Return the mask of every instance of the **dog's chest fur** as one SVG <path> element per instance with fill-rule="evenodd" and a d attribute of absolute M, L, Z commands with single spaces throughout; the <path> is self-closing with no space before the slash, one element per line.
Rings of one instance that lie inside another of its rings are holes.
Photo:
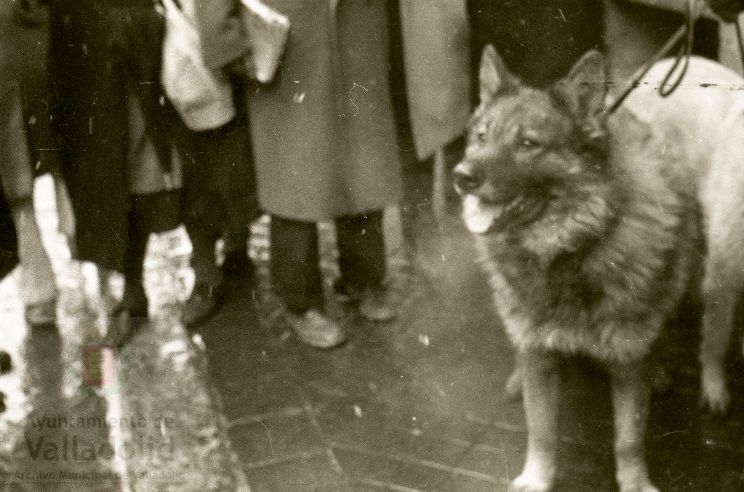
<path fill-rule="evenodd" d="M 571 354 L 582 353 L 609 362 L 637 360 L 645 355 L 659 335 L 664 324 L 681 299 L 698 258 L 699 228 L 698 212 L 694 199 L 676 185 L 667 172 L 681 156 L 658 152 L 660 141 L 669 137 L 656 135 L 627 114 L 620 114 L 612 128 L 613 182 L 613 201 L 590 194 L 568 209 L 553 207 L 542 219 L 520 230 L 477 237 L 484 267 L 490 278 L 497 310 L 513 343 L 520 348 L 545 348 Z"/>

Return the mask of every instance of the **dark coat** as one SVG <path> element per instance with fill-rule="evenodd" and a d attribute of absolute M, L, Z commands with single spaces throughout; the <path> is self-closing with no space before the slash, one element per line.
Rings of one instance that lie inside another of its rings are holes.
<path fill-rule="evenodd" d="M 2 38 L 0 50 L 0 76 L 3 82 L 16 80 L 21 90 L 21 99 L 27 124 L 27 133 L 28 143 L 32 151 L 31 162 L 25 163 L 30 167 L 34 164 L 32 168 L 37 176 L 53 170 L 53 160 L 45 149 L 53 147 L 48 140 L 49 133 L 48 88 L 45 56 L 48 48 L 48 35 L 45 29 L 30 29 L 15 22 L 13 16 L 13 9 L 18 2 L 4 2 L 0 8 L 0 34 Z"/>
<path fill-rule="evenodd" d="M 400 2 L 401 35 L 405 60 L 405 78 L 410 121 L 417 157 L 423 160 L 464 133 L 467 122 L 470 116 L 469 31 L 465 5 L 465 0 L 404 0 Z"/>
<path fill-rule="evenodd" d="M 30 199 L 33 194 L 33 178 L 21 100 L 21 93 L 18 82 L 4 76 L 0 82 L 0 269 L 0 278 L 12 269 L 18 260 L 17 253 L 17 233 L 12 216 L 11 202 Z"/>
<path fill-rule="evenodd" d="M 142 106 L 147 132 L 161 157 L 160 164 L 170 163 L 170 108 L 160 105 L 159 73 L 164 20 L 154 11 L 152 0 L 143 0 L 111 3 L 95 0 L 50 0 L 50 45 L 49 68 L 52 86 L 54 129 L 58 138 L 60 165 L 69 190 L 76 221 L 77 257 L 114 270 L 121 270 L 127 243 L 127 215 L 130 204 L 127 171 L 127 94 L 136 94 Z M 110 6 L 127 4 L 127 8 Z"/>
<path fill-rule="evenodd" d="M 44 93 L 43 56 L 39 56 L 44 49 L 43 35 L 40 31 L 27 29 L 16 25 L 12 22 L 12 5 L 8 3 L 0 7 L 0 31 L 2 35 L 0 42 L 0 253 L 0 280 L 18 264 L 17 237 L 10 201 L 29 198 L 33 191 L 33 177 L 32 164 L 30 160 L 21 101 L 27 109 L 32 106 L 42 106 Z M 40 115 L 36 114 L 37 119 L 41 120 Z"/>
<path fill-rule="evenodd" d="M 274 82 L 268 86 L 256 86 L 248 97 L 260 206 L 269 213 L 296 220 L 315 221 L 380 209 L 400 200 L 401 180 L 388 77 L 388 27 L 384 0 L 264 0 L 267 4 L 288 16 L 292 24 L 284 61 Z M 202 0 L 199 16 L 206 60 L 216 67 L 228 63 L 230 59 L 245 52 L 244 36 L 231 16 L 236 4 L 235 0 Z"/>

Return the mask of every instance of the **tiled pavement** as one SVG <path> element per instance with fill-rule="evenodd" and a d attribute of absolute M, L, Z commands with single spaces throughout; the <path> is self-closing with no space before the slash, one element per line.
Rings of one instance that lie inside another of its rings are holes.
<path fill-rule="evenodd" d="M 98 325 L 87 301 L 79 295 L 83 274 L 58 257 L 63 309 L 59 331 L 26 331 L 14 294 L 13 277 L 0 284 L 4 344 L 16 353 L 17 367 L 12 375 L 0 377 L 0 387 L 11 395 L 8 413 L 0 415 L 0 490 L 217 490 L 245 490 L 245 478 L 253 491 L 351 491 L 380 490 L 503 491 L 521 467 L 526 439 L 521 404 L 506 400 L 502 389 L 512 364 L 512 354 L 491 308 L 488 288 L 476 265 L 470 240 L 453 215 L 441 228 L 426 223 L 419 226 L 418 276 L 408 279 L 403 263 L 392 257 L 394 285 L 404 300 L 399 321 L 382 325 L 366 322 L 349 313 L 344 318 L 350 333 L 349 343 L 333 351 L 321 351 L 302 346 L 279 320 L 280 310 L 266 288 L 266 224 L 257 226 L 251 250 L 260 267 L 257 280 L 241 288 L 212 321 L 189 335 L 175 321 L 173 308 L 189 278 L 183 255 L 161 250 L 151 253 L 148 286 L 156 311 L 148 328 L 116 357 L 118 376 L 100 391 L 84 387 L 79 353 L 87 333 Z M 689 306 L 662 349 L 673 383 L 671 391 L 655 397 L 647 451 L 654 479 L 664 491 L 708 491 L 739 492 L 744 490 L 743 367 L 740 356 L 734 356 L 735 412 L 720 422 L 705 419 L 697 412 L 696 310 Z M 557 491 L 614 491 L 609 398 L 605 377 L 588 362 L 567 363 L 561 422 L 561 478 Z M 70 456 L 74 440 L 94 444 L 98 458 L 87 462 L 56 459 L 48 443 L 59 443 L 58 455 L 64 454 L 65 436 Z M 105 419 L 109 426 L 56 429 L 43 417 Z M 332 232 L 322 229 L 324 268 L 333 276 Z M 46 235 L 54 252 L 61 250 L 56 237 Z M 44 230 L 54 228 L 42 212 Z M 118 453 L 100 452 L 108 445 Z"/>
<path fill-rule="evenodd" d="M 407 284 L 400 274 L 395 278 L 406 299 L 399 321 L 383 326 L 347 316 L 350 340 L 344 347 L 327 353 L 303 347 L 275 318 L 270 299 L 264 299 L 265 269 L 252 296 L 254 303 L 246 303 L 248 292 L 228 305 L 220 316 L 200 330 L 206 343 L 212 377 L 222 394 L 231 437 L 254 491 L 335 490 L 384 490 L 501 491 L 521 468 L 526 439 L 521 404 L 506 400 L 502 389 L 512 364 L 511 351 L 490 306 L 489 290 L 475 263 L 469 238 L 454 217 L 440 228 L 424 224 L 420 227 L 418 267 L 427 277 Z M 692 304 L 685 309 L 661 352 L 674 384 L 667 393 L 655 397 L 649 433 L 648 456 L 655 480 L 664 491 L 744 491 L 743 368 L 739 355 L 731 367 L 737 391 L 734 414 L 722 421 L 710 421 L 697 411 L 696 310 Z M 604 375 L 587 361 L 567 363 L 561 429 L 561 477 L 558 491 L 614 491 L 609 393 Z"/>

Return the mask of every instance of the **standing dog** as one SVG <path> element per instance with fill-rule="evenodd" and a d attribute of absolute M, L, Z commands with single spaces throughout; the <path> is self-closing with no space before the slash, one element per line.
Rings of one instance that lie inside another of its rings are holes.
<path fill-rule="evenodd" d="M 713 411 L 725 411 L 729 401 L 723 363 L 731 334 L 735 301 L 744 284 L 744 134 L 744 104 L 735 90 L 744 86 L 744 80 L 717 64 L 693 57 L 681 88 L 664 100 L 654 91 L 671 65 L 667 60 L 656 65 L 616 114 L 605 115 L 606 81 L 603 55 L 591 51 L 578 62 L 567 77 L 545 92 L 523 86 L 505 67 L 492 46 L 485 49 L 480 71 L 481 103 L 472 119 L 465 159 L 455 169 L 455 186 L 463 198 L 463 217 L 469 230 L 475 234 L 493 290 L 495 306 L 517 351 L 528 432 L 528 446 L 524 471 L 511 483 L 514 491 L 548 491 L 556 474 L 558 383 L 557 356 L 583 353 L 602 363 L 610 373 L 614 414 L 616 473 L 621 492 L 656 492 L 649 478 L 644 456 L 645 425 L 650 401 L 648 357 L 667 320 L 673 315 L 703 257 L 698 247 L 704 237 L 708 248 L 702 292 L 705 307 L 702 351 L 702 399 Z"/>

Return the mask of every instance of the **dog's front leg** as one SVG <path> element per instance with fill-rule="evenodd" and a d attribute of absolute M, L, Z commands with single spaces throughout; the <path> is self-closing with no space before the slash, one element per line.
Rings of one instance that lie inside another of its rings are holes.
<path fill-rule="evenodd" d="M 556 455 L 558 435 L 558 412 L 560 377 L 557 357 L 553 354 L 535 350 L 524 350 L 519 353 L 517 358 L 522 377 L 523 402 L 526 416 L 528 439 L 526 462 L 523 471 L 511 484 L 510 492 L 546 492 L 552 488 L 556 472 Z"/>
<path fill-rule="evenodd" d="M 645 431 L 650 402 L 650 388 L 646 378 L 644 364 L 636 362 L 625 364 L 618 364 L 611 368 L 613 406 L 614 410 L 614 446 L 616 466 L 616 477 L 621 492 L 659 492 L 651 482 L 648 475 L 645 457 Z"/>

